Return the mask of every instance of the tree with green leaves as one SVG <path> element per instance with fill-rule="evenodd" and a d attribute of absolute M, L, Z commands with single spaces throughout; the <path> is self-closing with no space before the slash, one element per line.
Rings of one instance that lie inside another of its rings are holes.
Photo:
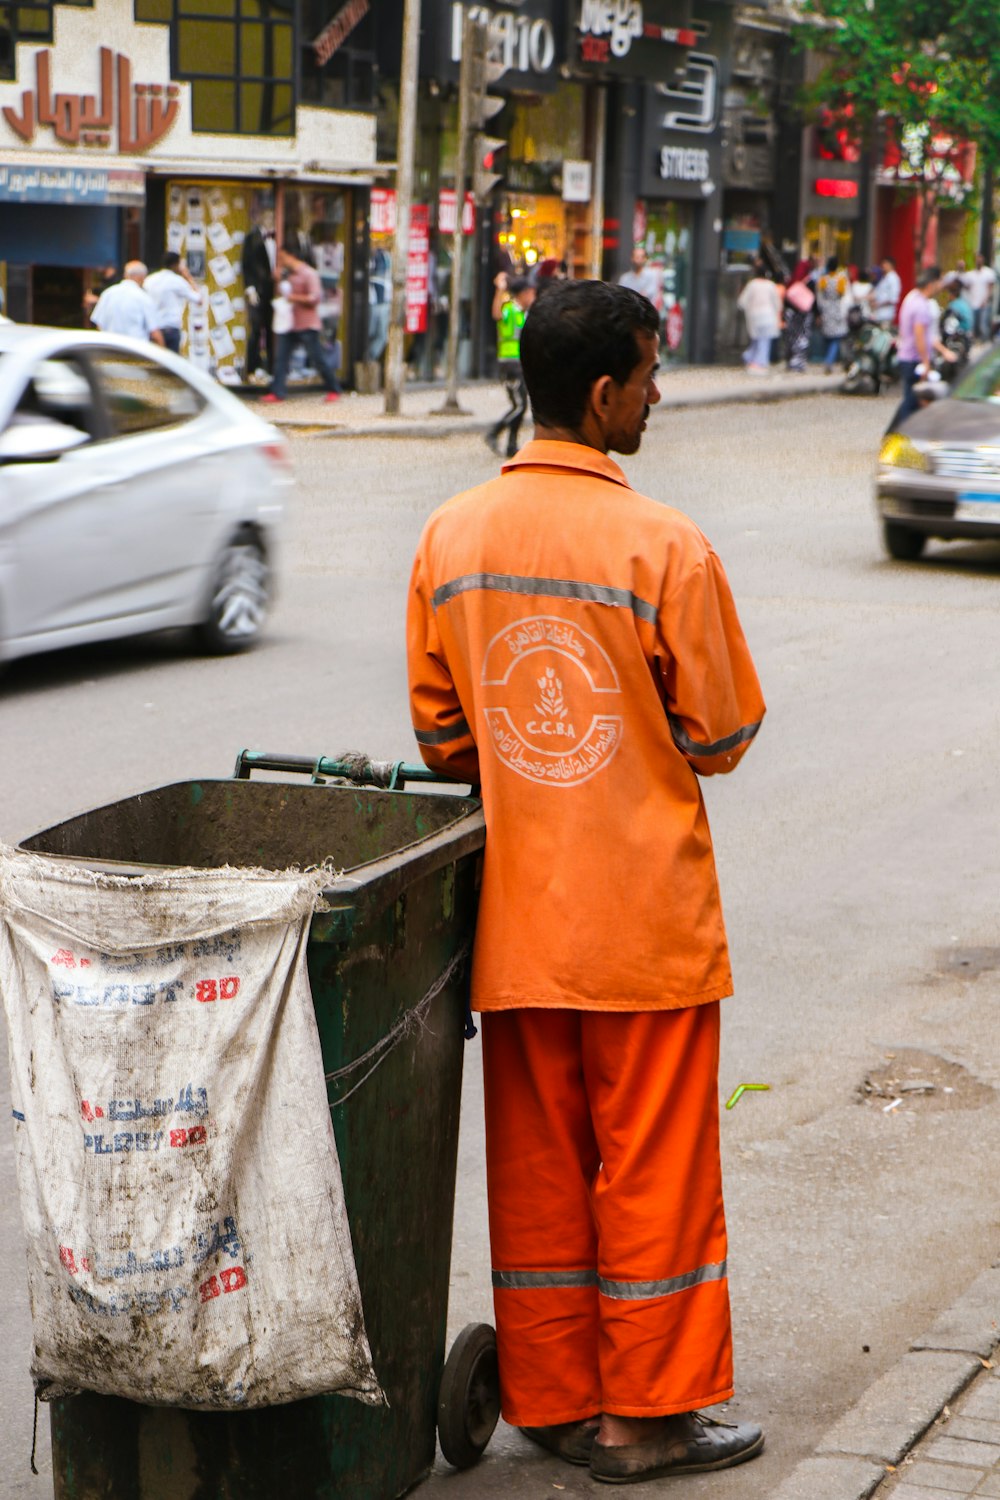
<path fill-rule="evenodd" d="M 920 195 L 916 251 L 920 263 L 932 216 L 942 201 L 957 207 L 968 197 L 969 144 L 974 145 L 987 182 L 1000 164 L 1000 7 L 995 0 L 800 0 L 805 24 L 799 31 L 799 43 L 813 50 L 815 63 L 802 99 L 808 117 L 872 150 L 894 172 L 900 184 L 911 184 Z"/>

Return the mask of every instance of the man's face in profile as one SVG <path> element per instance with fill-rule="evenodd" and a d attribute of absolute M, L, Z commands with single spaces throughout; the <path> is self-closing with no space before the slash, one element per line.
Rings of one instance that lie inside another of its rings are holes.
<path fill-rule="evenodd" d="M 658 354 L 659 340 L 656 334 L 637 332 L 635 336 L 639 358 L 627 380 L 621 385 L 612 382 L 605 436 L 608 450 L 627 455 L 638 451 L 651 407 L 660 401 L 660 394 L 654 377 L 659 367 Z"/>

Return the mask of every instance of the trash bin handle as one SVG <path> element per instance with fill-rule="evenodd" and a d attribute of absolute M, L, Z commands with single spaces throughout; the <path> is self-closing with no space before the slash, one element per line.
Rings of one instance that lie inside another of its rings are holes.
<path fill-rule="evenodd" d="M 344 753 L 339 757 L 312 757 L 281 753 L 262 752 L 243 749 L 237 757 L 233 778 L 248 780 L 254 770 L 306 774 L 314 783 L 321 784 L 329 778 L 339 778 L 365 785 L 371 785 L 391 790 L 399 790 L 409 781 L 444 785 L 469 786 L 468 782 L 456 781 L 424 766 L 398 761 L 375 761 L 360 753 Z M 470 788 L 474 796 L 477 788 Z"/>

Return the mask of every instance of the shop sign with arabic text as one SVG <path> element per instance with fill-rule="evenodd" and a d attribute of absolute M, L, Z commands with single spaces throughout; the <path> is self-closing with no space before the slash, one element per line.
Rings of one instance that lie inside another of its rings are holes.
<path fill-rule="evenodd" d="M 126 205 L 143 203 L 145 195 L 145 178 L 143 172 L 89 167 L 34 167 L 0 163 L 0 202 L 43 203 L 88 203 L 98 205 Z"/>
<path fill-rule="evenodd" d="M 28 144 L 34 143 L 39 132 L 51 132 L 56 141 L 66 146 L 116 150 L 123 155 L 143 154 L 167 135 L 178 118 L 180 89 L 176 84 L 132 82 L 132 63 L 126 55 L 101 46 L 98 59 L 99 85 L 92 94 L 52 91 L 52 48 L 36 50 L 34 61 L 34 87 L 22 90 L 20 105 L 4 105 L 1 115 L 15 135 Z"/>

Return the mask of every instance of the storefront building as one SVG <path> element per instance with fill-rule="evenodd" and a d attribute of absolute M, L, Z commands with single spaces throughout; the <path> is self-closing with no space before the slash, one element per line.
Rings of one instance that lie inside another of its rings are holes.
<path fill-rule="evenodd" d="M 206 292 L 205 307 L 188 311 L 181 352 L 231 385 L 267 361 L 275 244 L 288 232 L 319 269 L 324 288 L 323 321 L 331 342 L 339 343 L 344 374 L 367 337 L 368 196 L 376 164 L 372 61 L 364 43 L 368 1 L 294 3 L 290 0 L 98 0 L 65 4 L 7 8 L 7 36 L 0 35 L 0 274 L 10 315 L 22 321 L 84 327 L 86 299 L 134 257 L 156 267 L 167 250 L 179 251 Z"/>
<path fill-rule="evenodd" d="M 489 121 L 488 135 L 504 144 L 496 150 L 497 187 L 481 205 L 467 196 L 463 210 L 464 248 L 462 260 L 459 358 L 462 375 L 490 373 L 495 359 L 495 335 L 490 313 L 494 277 L 500 269 L 531 274 L 545 260 L 566 261 L 579 274 L 587 274 L 590 187 L 581 190 L 579 171 L 585 129 L 583 88 L 565 80 L 565 0 L 502 0 L 488 8 L 472 6 L 472 13 L 489 21 L 491 56 L 504 70 L 489 92 L 504 99 L 504 108 Z M 415 175 L 417 242 L 408 252 L 407 284 L 414 292 L 426 285 L 425 306 L 408 317 L 407 359 L 414 373 L 429 376 L 442 371 L 450 294 L 455 206 L 458 91 L 465 7 L 460 0 L 425 0 L 422 12 Z M 382 81 L 379 115 L 379 156 L 395 156 L 402 0 L 387 0 L 380 12 L 377 46 Z M 371 275 L 388 283 L 396 248 L 391 210 L 377 234 L 373 222 Z M 370 342 L 371 358 L 379 358 L 382 339 Z M 425 223 L 427 270 L 421 270 Z"/>
<path fill-rule="evenodd" d="M 976 193 L 977 148 L 940 132 L 922 139 L 917 130 L 910 130 L 899 145 L 891 141 L 885 144 L 875 177 L 875 240 L 879 254 L 894 257 L 905 292 L 915 283 L 922 241 L 922 264 L 939 264 L 947 273 L 963 263 L 972 266 L 977 248 Z M 929 196 L 923 187 L 925 180 L 934 184 Z"/>
<path fill-rule="evenodd" d="M 652 0 L 638 8 L 631 45 L 613 35 L 599 67 L 624 69 L 627 79 L 609 91 L 605 213 L 604 276 L 614 280 L 628 267 L 634 245 L 641 245 L 661 279 L 661 359 L 665 362 L 710 362 L 715 354 L 722 229 L 722 100 L 728 77 L 733 21 L 731 6 L 704 0 L 691 11 L 685 4 L 662 5 Z"/>
<path fill-rule="evenodd" d="M 788 23 L 772 17 L 767 10 L 742 7 L 736 13 L 729 81 L 723 97 L 723 223 L 716 354 L 723 360 L 735 358 L 746 344 L 745 327 L 736 302 L 757 261 L 762 260 L 778 275 L 792 268 L 799 258 L 798 180 L 802 130 L 782 128 L 793 119 L 797 69 L 788 38 Z"/>

